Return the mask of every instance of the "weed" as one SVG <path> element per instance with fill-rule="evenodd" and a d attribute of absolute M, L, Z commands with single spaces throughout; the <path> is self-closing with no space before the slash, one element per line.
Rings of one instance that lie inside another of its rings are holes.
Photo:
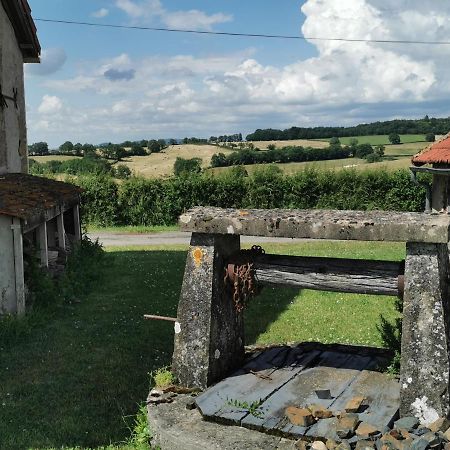
<path fill-rule="evenodd" d="M 176 379 L 174 375 L 171 371 L 169 366 L 165 366 L 154 371 L 149 374 L 153 382 L 155 387 L 161 389 L 172 385 L 176 383 Z"/>
<path fill-rule="evenodd" d="M 231 399 L 227 398 L 227 402 L 225 403 L 229 406 L 232 406 L 244 411 L 257 418 L 263 419 L 264 413 L 260 408 L 263 402 L 262 398 L 258 400 L 250 403 L 246 401 L 242 401 L 235 399 Z"/>

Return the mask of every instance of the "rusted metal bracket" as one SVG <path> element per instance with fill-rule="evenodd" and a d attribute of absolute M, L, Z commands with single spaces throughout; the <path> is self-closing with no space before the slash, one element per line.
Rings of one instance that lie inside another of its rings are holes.
<path fill-rule="evenodd" d="M 9 100 L 13 102 L 16 109 L 18 109 L 18 90 L 17 88 L 13 88 L 13 96 L 9 96 L 5 94 L 4 93 L 3 95 L 1 83 L 0 86 L 0 107 L 1 109 L 8 108 L 8 104 L 7 104 L 6 100 Z"/>

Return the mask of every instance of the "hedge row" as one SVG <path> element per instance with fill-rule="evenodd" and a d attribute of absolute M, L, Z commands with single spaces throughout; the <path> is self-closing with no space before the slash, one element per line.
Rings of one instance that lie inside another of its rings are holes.
<path fill-rule="evenodd" d="M 424 189 L 412 183 L 407 170 L 392 172 L 379 170 L 370 172 L 305 170 L 292 176 L 286 176 L 269 166 L 247 177 L 237 171 L 218 177 L 207 175 L 196 175 L 165 180 L 151 180 L 135 177 L 118 184 L 110 177 L 80 177 L 77 182 L 84 189 L 83 198 L 83 214 L 85 222 L 102 226 L 125 225 L 168 225 L 176 223 L 178 216 L 184 211 L 194 206 L 209 206 L 243 208 L 295 208 L 306 209 L 319 208 L 365 210 L 375 209 L 405 211 L 422 211 L 425 197 Z"/>

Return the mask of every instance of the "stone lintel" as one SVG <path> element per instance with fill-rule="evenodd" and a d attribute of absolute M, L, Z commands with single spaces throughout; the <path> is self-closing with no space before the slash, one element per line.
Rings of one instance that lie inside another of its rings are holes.
<path fill-rule="evenodd" d="M 296 238 L 317 239 L 406 242 L 447 243 L 449 239 L 450 216 L 445 215 L 432 215 L 421 213 L 376 211 L 301 210 L 260 210 L 252 209 L 244 210 L 207 207 L 195 207 L 179 217 L 179 223 L 182 230 L 203 233 Z"/>

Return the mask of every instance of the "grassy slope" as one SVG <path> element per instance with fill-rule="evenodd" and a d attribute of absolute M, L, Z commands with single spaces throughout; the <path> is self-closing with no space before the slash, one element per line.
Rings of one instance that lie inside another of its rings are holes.
<path fill-rule="evenodd" d="M 81 303 L 62 307 L 49 316 L 43 316 L 40 326 L 9 342 L 2 342 L 0 356 L 0 448 L 9 450 L 29 448 L 60 448 L 64 446 L 94 447 L 122 441 L 130 434 L 122 417 L 135 414 L 139 403 L 145 399 L 149 388 L 149 372 L 170 363 L 173 338 L 172 326 L 165 322 L 144 322 L 141 315 L 148 313 L 175 316 L 187 249 L 182 246 L 164 247 L 115 249 L 106 255 L 107 275 L 87 300 Z M 316 340 L 324 342 L 349 342 L 373 345 L 381 345 L 380 337 L 376 327 L 381 313 L 392 320 L 396 315 L 393 298 L 322 293 L 304 290 L 266 288 L 246 312 L 247 343 Z M 400 260 L 404 257 L 404 245 L 383 243 L 343 242 L 306 242 L 302 244 L 265 245 L 266 251 L 275 253 Z"/>

